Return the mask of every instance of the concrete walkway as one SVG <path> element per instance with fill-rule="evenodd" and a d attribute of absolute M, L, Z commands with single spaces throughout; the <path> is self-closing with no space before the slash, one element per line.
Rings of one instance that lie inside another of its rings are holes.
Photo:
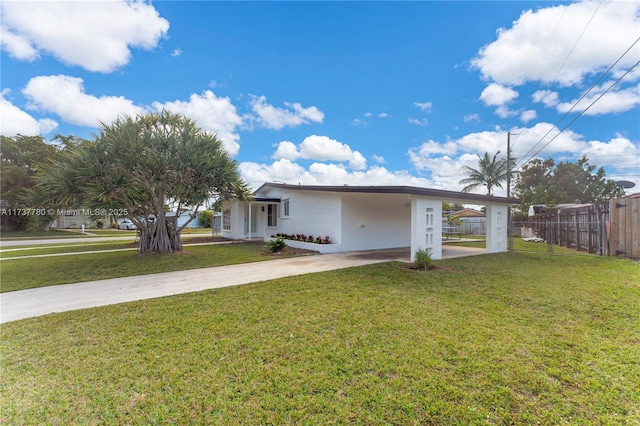
<path fill-rule="evenodd" d="M 390 261 L 409 261 L 409 248 L 403 249 L 380 250 L 316 255 L 199 269 L 103 280 L 30 289 L 0 294 L 0 323 L 4 323 L 54 313 L 174 295 L 268 280 L 303 274 L 327 271 Z M 483 254 L 486 250 L 463 247 L 447 247 L 442 256 L 446 258 Z"/>

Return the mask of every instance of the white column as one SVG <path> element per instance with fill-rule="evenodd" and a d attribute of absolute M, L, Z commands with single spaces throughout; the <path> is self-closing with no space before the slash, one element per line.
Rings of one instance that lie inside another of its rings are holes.
<path fill-rule="evenodd" d="M 420 199 L 411 199 L 411 261 L 415 260 L 415 252 L 420 249 L 424 250 L 429 249 L 431 254 L 431 259 L 437 260 L 442 258 L 442 203 L 440 200 Z"/>
<path fill-rule="evenodd" d="M 247 221 L 248 227 L 248 239 L 251 240 L 251 227 L 252 209 L 252 204 L 253 203 L 249 202 L 248 209 L 248 223 Z"/>
<path fill-rule="evenodd" d="M 486 249 L 487 253 L 507 252 L 507 206 L 501 205 L 488 205 L 486 207 Z"/>

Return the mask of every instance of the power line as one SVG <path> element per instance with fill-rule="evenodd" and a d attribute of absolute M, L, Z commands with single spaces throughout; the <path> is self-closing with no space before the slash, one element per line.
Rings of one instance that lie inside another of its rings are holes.
<path fill-rule="evenodd" d="M 520 168 L 523 165 L 530 160 L 549 144 L 549 143 L 525 160 L 528 155 L 552 132 L 554 128 L 559 127 L 559 125 L 577 106 L 596 86 L 622 59 L 640 40 L 639 36 L 625 51 L 598 79 L 573 105 L 548 131 L 548 132 L 521 157 L 521 163 L 517 165 L 516 169 Z M 559 132 L 552 140 L 556 138 L 566 127 Z M 626 74 L 638 64 L 636 63 L 633 67 L 628 70 Z M 610 86 L 603 94 L 610 90 Z M 585 113 L 585 109 L 578 117 Z M 602 98 L 602 95 L 596 99 L 596 100 Z M 615 85 L 621 78 L 614 83 Z M 576 120 L 574 119 L 570 124 Z M 587 109 L 591 107 L 590 105 Z"/>
<path fill-rule="evenodd" d="M 619 78 L 613 83 L 601 94 L 568 124 L 562 129 L 548 142 L 534 154 L 530 157 L 532 158 L 536 156 L 554 140 L 565 130 L 574 122 L 579 118 L 595 104 L 599 100 L 607 93 L 620 81 L 630 72 L 638 65 L 640 64 L 640 59 Z M 639 38 L 636 42 L 640 39 Z"/>
<path fill-rule="evenodd" d="M 567 61 L 573 52 L 584 34 L 591 23 L 596 14 L 596 13 L 602 4 L 604 0 L 601 0 L 594 11 L 589 20 L 586 24 L 576 41 L 564 60 L 554 77 L 554 81 L 559 74 L 565 65 Z"/>

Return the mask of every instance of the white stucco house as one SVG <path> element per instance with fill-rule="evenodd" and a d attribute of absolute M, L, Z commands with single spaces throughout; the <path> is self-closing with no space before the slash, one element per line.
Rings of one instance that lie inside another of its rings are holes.
<path fill-rule="evenodd" d="M 433 260 L 442 258 L 442 202 L 484 205 L 486 209 L 486 249 L 488 253 L 507 251 L 507 208 L 513 204 L 520 204 L 517 199 L 407 186 L 320 186 L 265 183 L 254 192 L 252 201 L 244 203 L 234 199 L 223 203 L 221 235 L 231 239 L 256 238 L 268 240 L 277 233 L 328 236 L 333 244 L 315 245 L 314 249 L 323 253 L 410 247 L 412 259 L 418 249 L 430 249 Z M 290 246 L 296 246 L 296 241 L 287 242 Z"/>

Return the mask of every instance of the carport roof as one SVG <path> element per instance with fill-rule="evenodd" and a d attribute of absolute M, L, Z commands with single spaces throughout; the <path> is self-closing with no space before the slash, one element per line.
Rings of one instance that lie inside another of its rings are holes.
<path fill-rule="evenodd" d="M 469 203 L 484 204 L 520 204 L 521 200 L 514 198 L 500 197 L 469 193 L 418 187 L 406 186 L 349 186 L 351 185 L 337 186 L 307 185 L 294 185 L 275 183 L 266 183 L 256 190 L 254 194 L 258 194 L 268 188 L 277 188 L 291 190 L 318 191 L 326 192 L 347 193 L 395 194 L 405 194 L 409 196 L 418 196 L 436 198 L 440 198 L 444 200 L 453 200 L 468 201 Z"/>

